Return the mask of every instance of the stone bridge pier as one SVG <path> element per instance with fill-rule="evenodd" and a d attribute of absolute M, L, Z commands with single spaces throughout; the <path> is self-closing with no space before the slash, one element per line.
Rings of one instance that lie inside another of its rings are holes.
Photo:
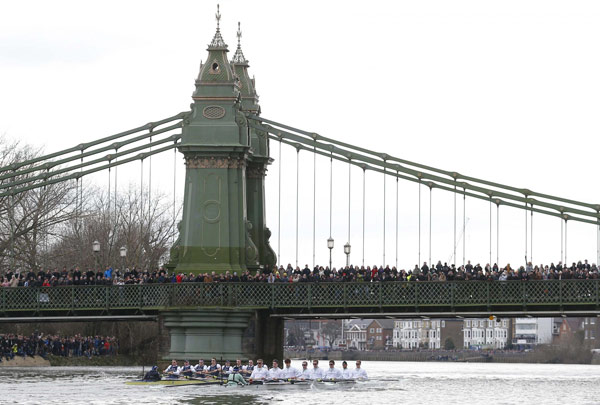
<path fill-rule="evenodd" d="M 234 361 L 238 359 L 244 360 L 262 358 L 269 364 L 273 358 L 282 359 L 283 353 L 283 328 L 284 322 L 282 318 L 271 318 L 269 310 L 216 309 L 199 308 L 193 309 L 164 311 L 160 313 L 160 323 L 169 336 L 169 344 L 162 352 L 163 360 L 177 359 L 178 361 L 187 359 L 194 363 L 199 359 L 203 359 L 209 363 L 211 358 Z"/>

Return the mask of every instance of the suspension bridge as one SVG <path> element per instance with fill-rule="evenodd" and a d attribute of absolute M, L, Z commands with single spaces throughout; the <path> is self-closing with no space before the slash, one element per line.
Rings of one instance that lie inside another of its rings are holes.
<path fill-rule="evenodd" d="M 489 264 L 493 263 L 493 239 L 496 243 L 495 260 L 498 264 L 501 244 L 500 213 L 506 207 L 523 210 L 525 226 L 525 260 L 533 261 L 534 216 L 554 217 L 561 223 L 561 262 L 568 263 L 568 224 L 574 221 L 593 226 L 600 236 L 600 204 L 594 204 L 507 185 L 429 166 L 350 144 L 262 117 L 254 80 L 241 47 L 239 25 L 237 47 L 231 60 L 220 30 L 221 15 L 217 11 L 217 28 L 196 80 L 191 110 L 64 150 L 0 167 L 0 197 L 13 201 L 26 192 L 62 183 L 74 184 L 78 210 L 83 200 L 83 177 L 102 172 L 115 182 L 108 187 L 110 209 L 112 189 L 116 212 L 117 169 L 129 163 L 149 161 L 153 156 L 173 151 L 175 158 L 181 153 L 185 161 L 185 189 L 181 221 L 176 220 L 176 204 L 173 200 L 173 227 L 180 231 L 172 246 L 167 269 L 177 273 L 238 273 L 271 269 L 281 264 L 281 184 L 286 181 L 278 164 L 278 211 L 276 251 L 266 222 L 265 181 L 268 166 L 282 157 L 282 146 L 296 150 L 295 251 L 298 266 L 298 235 L 301 225 L 311 227 L 313 266 L 316 258 L 316 215 L 308 222 L 299 218 L 300 193 L 299 189 L 300 153 L 313 155 L 313 214 L 317 205 L 317 155 L 329 160 L 329 250 L 333 248 L 332 228 L 334 161 L 348 165 L 348 237 L 344 249 L 349 265 L 352 246 L 350 242 L 351 205 L 357 201 L 351 187 L 352 167 L 362 171 L 362 262 L 365 256 L 365 188 L 367 171 L 379 174 L 384 178 L 381 203 L 383 217 L 381 264 L 398 263 L 398 187 L 401 180 L 418 184 L 418 262 L 431 262 L 431 224 L 433 189 L 453 194 L 453 263 L 457 262 L 462 242 L 462 264 L 465 264 L 465 237 L 467 200 L 480 200 L 489 204 Z M 160 319 L 171 335 L 170 357 L 246 357 L 242 338 L 250 323 L 254 332 L 254 355 L 267 358 L 282 355 L 284 317 L 317 317 L 340 318 L 355 316 L 383 317 L 542 316 L 600 315 L 599 279 L 492 282 L 422 282 L 261 284 L 253 283 L 199 283 L 91 286 L 2 288 L 0 311 L 5 320 L 87 320 L 91 319 L 144 320 Z M 389 194 L 395 194 L 395 217 L 392 222 L 386 215 Z M 386 252 L 385 237 L 394 236 L 396 251 Z M 421 233 L 429 236 L 428 253 L 421 250 Z M 421 199 L 429 197 L 429 212 L 421 212 Z M 429 228 L 423 232 L 420 219 L 429 215 Z M 596 256 L 600 264 L 600 240 L 598 236 Z M 457 209 L 464 210 L 458 222 Z M 277 155 L 270 148 L 275 142 Z M 15 215 L 10 208 L 5 215 Z M 142 195 L 142 201 L 152 195 Z"/>

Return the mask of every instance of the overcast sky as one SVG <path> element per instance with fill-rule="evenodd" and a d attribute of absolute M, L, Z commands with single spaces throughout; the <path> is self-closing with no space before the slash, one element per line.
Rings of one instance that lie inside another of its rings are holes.
<path fill-rule="evenodd" d="M 222 33 L 233 55 L 237 22 L 242 21 L 242 46 L 256 80 L 264 117 L 398 157 L 510 185 L 594 203 L 600 202 L 598 175 L 600 88 L 599 23 L 600 3 L 593 1 L 401 1 L 339 2 L 221 1 Z M 157 120 L 188 109 L 199 64 L 214 33 L 216 2 L 141 2 L 19 1 L 0 4 L 0 133 L 51 152 Z M 399 266 L 412 267 L 418 261 L 418 188 L 413 183 L 399 182 Z M 295 263 L 295 150 L 283 147 L 283 163 L 281 261 Z M 383 261 L 382 175 L 367 173 L 366 264 L 379 264 Z M 433 190 L 432 260 L 451 261 L 453 249 L 453 195 Z M 486 203 L 467 200 L 466 257 L 483 264 L 489 261 L 489 208 Z M 312 157 L 301 153 L 299 265 L 312 264 Z M 524 257 L 524 212 L 501 207 L 500 263 L 522 264 Z M 344 264 L 343 245 L 347 240 L 347 165 L 334 164 L 334 264 Z M 328 160 L 318 158 L 316 260 L 321 263 L 329 261 L 326 240 L 329 235 Z M 535 216 L 533 258 L 536 263 L 560 260 L 560 220 Z M 351 261 L 362 264 L 362 172 L 358 169 L 352 171 Z M 596 227 L 569 223 L 567 258 L 596 260 Z M 386 263 L 396 263 L 395 214 L 395 179 L 387 179 Z M 272 145 L 274 161 L 267 178 L 268 224 L 273 231 L 272 244 L 277 252 L 277 145 Z M 172 193 L 173 153 L 153 160 L 153 188 Z M 421 262 L 429 258 L 429 191 L 423 188 Z M 132 163 L 120 172 L 119 184 L 139 181 L 140 163 Z M 178 160 L 178 196 L 183 196 L 183 162 Z M 492 260 L 496 258 L 496 213 L 494 207 Z M 102 185 L 108 182 L 105 175 L 87 180 Z M 462 242 L 458 242 L 457 262 L 462 263 Z M 459 234 L 462 223 L 462 204 L 458 206 Z"/>

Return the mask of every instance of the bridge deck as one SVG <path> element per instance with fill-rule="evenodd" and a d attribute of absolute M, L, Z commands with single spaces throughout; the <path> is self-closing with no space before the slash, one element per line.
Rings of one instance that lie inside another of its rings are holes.
<path fill-rule="evenodd" d="M 369 283 L 198 283 L 125 285 L 119 286 L 75 286 L 2 288 L 0 298 L 0 313 L 3 317 L 112 315 L 116 317 L 128 314 L 152 314 L 168 309 L 203 307 L 224 308 L 265 309 L 277 315 L 316 316 L 323 314 L 330 316 L 349 314 L 373 315 L 392 314 L 399 317 L 413 316 L 417 314 L 433 314 L 450 316 L 475 313 L 505 313 L 514 316 L 527 313 L 546 313 L 546 316 L 564 314 L 596 315 L 600 309 L 599 292 L 600 280 L 548 280 L 544 281 L 468 282 L 391 282 Z"/>

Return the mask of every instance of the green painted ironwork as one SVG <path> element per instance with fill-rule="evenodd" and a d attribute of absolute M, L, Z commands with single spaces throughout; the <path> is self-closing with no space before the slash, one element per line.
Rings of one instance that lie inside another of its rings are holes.
<path fill-rule="evenodd" d="M 297 311 L 336 311 L 349 313 L 368 310 L 372 312 L 409 311 L 429 311 L 433 309 L 451 314 L 475 308 L 492 312 L 496 310 L 543 308 L 558 311 L 567 308 L 581 310 L 600 310 L 599 292 L 600 280 L 546 280 L 542 281 L 470 282 L 394 282 L 372 283 L 216 283 L 149 284 L 113 286 L 75 286 L 2 288 L 0 310 L 4 316 L 16 316 L 26 312 L 39 314 L 66 311 L 72 314 L 96 312 L 111 313 L 155 311 L 182 308 L 230 308 L 267 309 L 276 312 Z"/>
<path fill-rule="evenodd" d="M 397 158 L 384 153 L 380 153 L 301 130 L 254 115 L 249 114 L 249 127 L 271 134 L 270 138 L 290 145 L 298 149 L 311 151 L 353 164 L 367 170 L 377 171 L 392 176 L 410 181 L 423 183 L 432 188 L 437 188 L 452 192 L 454 186 L 473 192 L 465 194 L 471 197 L 486 200 L 492 199 L 495 204 L 508 206 L 523 209 L 522 203 L 532 204 L 529 210 L 564 219 L 594 224 L 600 223 L 600 204 L 592 204 L 536 192 L 526 189 L 508 186 L 497 183 L 466 176 Z M 550 200 L 550 202 L 530 198 L 534 196 Z M 466 180 L 485 185 L 484 187 L 469 183 Z M 534 205 L 552 210 L 548 211 L 533 207 Z M 577 207 L 565 206 L 564 203 L 575 205 Z M 420 169 L 426 170 L 437 174 L 427 173 Z M 418 168 L 414 169 L 403 165 L 409 165 Z M 407 176 L 397 175 L 401 172 Z M 441 177 L 438 173 L 449 178 Z M 389 169 L 395 173 L 384 170 Z M 588 211 L 580 208 L 593 210 Z M 522 195 L 510 194 L 517 193 Z"/>

